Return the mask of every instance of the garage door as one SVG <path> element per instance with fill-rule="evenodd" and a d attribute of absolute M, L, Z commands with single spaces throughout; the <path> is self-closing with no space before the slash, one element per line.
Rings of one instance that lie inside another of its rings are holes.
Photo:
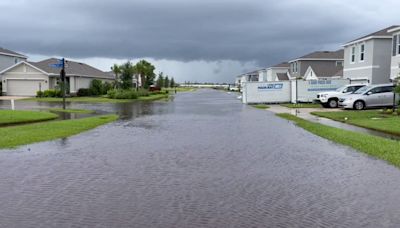
<path fill-rule="evenodd" d="M 36 92 L 40 90 L 40 83 L 43 87 L 44 81 L 42 80 L 13 80 L 9 79 L 8 81 L 7 79 L 7 95 L 10 96 L 36 96 Z"/>

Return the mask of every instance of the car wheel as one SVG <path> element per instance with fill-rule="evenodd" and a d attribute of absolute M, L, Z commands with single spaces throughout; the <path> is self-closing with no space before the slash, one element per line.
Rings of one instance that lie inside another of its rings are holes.
<path fill-rule="evenodd" d="M 328 103 L 330 108 L 337 108 L 338 106 L 338 101 L 335 99 L 330 99 Z"/>
<path fill-rule="evenodd" d="M 363 110 L 365 107 L 365 105 L 363 101 L 356 101 L 354 104 L 354 109 L 359 110 Z"/>

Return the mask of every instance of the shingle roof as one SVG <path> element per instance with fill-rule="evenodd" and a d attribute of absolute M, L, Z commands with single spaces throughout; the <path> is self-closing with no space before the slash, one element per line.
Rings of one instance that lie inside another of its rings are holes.
<path fill-rule="evenodd" d="M 3 54 L 14 56 L 17 57 L 26 58 L 24 59 L 28 58 L 24 55 L 10 50 L 0 47 L 0 54 L 4 53 Z"/>
<path fill-rule="evenodd" d="M 289 80 L 289 78 L 287 74 L 288 73 L 277 73 L 277 77 L 279 80 L 280 81 L 285 81 Z"/>
<path fill-rule="evenodd" d="M 344 57 L 344 50 L 342 49 L 335 51 L 318 51 L 310 53 L 306 55 L 302 56 L 296 59 L 343 59 Z"/>
<path fill-rule="evenodd" d="M 369 34 L 353 40 L 346 43 L 347 44 L 352 43 L 356 41 L 364 39 L 369 37 L 376 36 L 391 36 L 391 33 L 388 32 L 388 30 L 398 27 L 400 25 L 393 25 L 389 27 L 383 29 Z"/>
<path fill-rule="evenodd" d="M 276 66 L 276 68 L 281 67 L 288 67 L 291 65 L 287 62 L 284 62 L 277 64 L 273 66 L 270 66 L 275 68 Z"/>
<path fill-rule="evenodd" d="M 328 77 L 343 76 L 343 69 L 342 67 L 338 67 L 333 64 L 329 65 L 314 65 L 312 68 L 312 69 L 317 76 L 320 77 Z"/>
<path fill-rule="evenodd" d="M 84 63 L 77 62 L 66 60 L 66 65 L 67 65 L 65 69 L 66 73 L 66 75 L 70 75 L 85 76 L 91 77 L 108 78 L 112 79 L 115 77 L 114 76 L 106 72 L 104 72 L 98 69 Z M 50 74 L 54 74 L 58 75 L 60 73 L 60 69 L 50 67 L 51 64 L 55 64 L 58 63 L 58 59 L 54 58 L 50 58 L 39 62 L 31 62 L 29 63 L 40 69 Z"/>

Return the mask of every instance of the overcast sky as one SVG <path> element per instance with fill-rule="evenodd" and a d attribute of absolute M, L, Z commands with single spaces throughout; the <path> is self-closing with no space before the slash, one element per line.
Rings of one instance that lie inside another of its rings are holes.
<path fill-rule="evenodd" d="M 400 0 L 278 0 L 108 0 L 0 0 L 0 46 L 27 54 L 33 62 L 47 57 L 60 56 L 88 63 L 103 70 L 109 70 L 112 63 L 121 63 L 127 60 L 136 61 L 143 58 L 151 61 L 161 71 L 175 77 L 176 81 L 221 82 L 233 82 L 235 76 L 241 73 L 281 62 L 318 50 L 338 50 L 341 44 L 365 34 L 396 24 L 400 24 Z"/>

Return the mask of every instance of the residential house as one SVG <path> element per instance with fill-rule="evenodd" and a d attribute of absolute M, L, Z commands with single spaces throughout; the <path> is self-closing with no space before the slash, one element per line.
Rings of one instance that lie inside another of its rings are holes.
<path fill-rule="evenodd" d="M 23 55 L 13 51 L 3 48 L 0 47 L 0 71 L 1 71 L 19 62 L 28 60 L 27 59 L 27 56 Z"/>
<path fill-rule="evenodd" d="M 37 91 L 42 91 L 57 88 L 60 81 L 60 69 L 51 67 L 51 65 L 59 62 L 55 57 L 38 62 L 32 62 L 22 61 L 0 72 L 0 76 L 2 77 L 2 92 L 4 95 L 19 96 L 35 96 Z M 66 80 L 69 86 L 69 90 L 68 93 L 73 94 L 77 93 L 80 88 L 88 88 L 93 79 L 98 79 L 105 82 L 114 82 L 114 76 L 110 74 L 83 63 L 71 61 L 66 61 Z"/>
<path fill-rule="evenodd" d="M 267 68 L 266 71 L 266 80 L 264 81 L 277 81 L 288 80 L 290 79 L 288 75 L 289 67 L 290 66 L 288 62 L 283 62 L 278 64 Z"/>
<path fill-rule="evenodd" d="M 343 45 L 344 49 L 344 78 L 349 78 L 352 82 L 372 84 L 381 84 L 390 82 L 391 68 L 392 39 L 393 34 L 388 31 L 396 28 L 398 26 L 390 26 L 390 27 L 374 32 L 351 41 Z"/>
<path fill-rule="evenodd" d="M 392 43 L 391 62 L 391 68 L 390 79 L 393 80 L 400 77 L 400 26 L 396 26 L 392 28 L 387 31 L 392 34 Z"/>
<path fill-rule="evenodd" d="M 289 61 L 290 66 L 289 69 L 289 74 L 291 78 L 302 78 L 306 80 L 324 79 L 341 78 L 340 72 L 341 73 L 343 69 L 343 50 L 339 50 L 335 51 L 319 51 L 308 54 L 300 57 L 293 60 Z"/>

